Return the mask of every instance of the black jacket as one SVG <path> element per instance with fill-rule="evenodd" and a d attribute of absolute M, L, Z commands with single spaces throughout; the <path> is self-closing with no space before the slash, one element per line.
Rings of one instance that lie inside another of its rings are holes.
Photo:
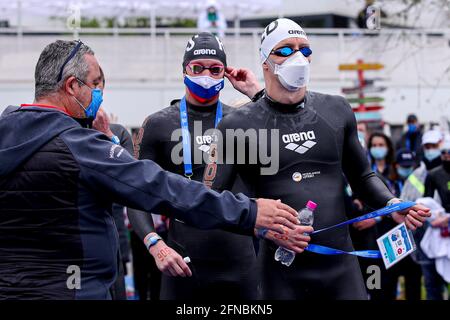
<path fill-rule="evenodd" d="M 108 211 L 112 202 L 150 212 L 169 214 L 176 218 L 203 229 L 225 227 L 252 235 L 256 217 L 256 203 L 243 195 L 234 196 L 231 192 L 218 193 L 207 188 L 202 184 L 165 171 L 150 160 L 138 161 L 121 147 L 111 143 L 107 137 L 94 130 L 86 129 L 62 110 L 45 106 L 24 106 L 20 108 L 9 107 L 0 118 L 0 298 L 43 299 L 110 299 L 109 289 L 116 277 L 117 271 L 118 236 L 112 217 Z M 77 279 L 81 278 L 81 289 L 72 289 Z"/>

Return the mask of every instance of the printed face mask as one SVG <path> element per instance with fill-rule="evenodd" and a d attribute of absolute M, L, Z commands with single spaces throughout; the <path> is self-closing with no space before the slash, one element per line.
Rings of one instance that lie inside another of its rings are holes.
<path fill-rule="evenodd" d="M 191 94 L 196 100 L 202 103 L 206 102 L 213 99 L 218 96 L 220 92 L 224 87 L 224 78 L 219 79 L 215 79 L 208 76 L 193 76 L 185 75 L 184 82 Z"/>

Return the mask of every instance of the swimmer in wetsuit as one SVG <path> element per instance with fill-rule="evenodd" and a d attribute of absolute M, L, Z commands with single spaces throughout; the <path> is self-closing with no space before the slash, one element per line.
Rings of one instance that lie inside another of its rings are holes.
<path fill-rule="evenodd" d="M 258 298 L 257 275 L 254 271 L 256 259 L 252 238 L 219 230 L 206 231 L 191 227 L 178 220 L 170 220 L 168 246 L 161 240 L 149 250 L 154 257 L 159 268 L 164 272 L 161 285 L 161 299 L 217 300 L 222 299 L 254 299 Z M 219 93 L 223 85 L 226 63 L 226 56 L 220 41 L 210 33 L 200 33 L 190 40 L 186 49 L 183 65 L 185 75 L 186 95 L 184 99 L 172 102 L 171 106 L 149 116 L 144 123 L 140 133 L 137 149 L 139 159 L 150 159 L 161 165 L 164 169 L 181 175 L 189 175 L 182 157 L 175 159 L 184 149 L 179 135 L 174 139 L 170 139 L 173 133 L 180 129 L 180 104 L 185 103 L 187 114 L 192 154 L 192 180 L 202 181 L 210 144 L 215 138 L 213 130 L 218 120 L 219 109 L 224 116 L 232 112 L 232 108 L 219 102 Z M 134 228 L 142 239 L 156 234 L 154 229 L 146 214 L 132 213 L 128 216 Z M 191 262 L 188 266 L 183 260 L 184 257 L 189 257 Z M 233 189 L 236 193 L 242 191 L 236 184 Z"/>
<path fill-rule="evenodd" d="M 358 140 L 355 117 L 345 98 L 307 91 L 311 50 L 305 33 L 299 25 L 288 19 L 278 19 L 268 26 L 262 36 L 261 57 L 266 87 L 264 96 L 255 102 L 249 104 L 224 117 L 218 127 L 222 140 L 214 147 L 219 154 L 216 162 L 208 165 L 205 175 L 212 175 L 213 188 L 219 190 L 231 189 L 238 174 L 254 196 L 279 199 L 300 211 L 310 199 L 319 205 L 314 213 L 314 229 L 321 229 L 346 220 L 344 202 L 345 175 L 355 193 L 371 207 L 378 208 L 401 201 L 395 198 L 370 168 L 365 154 Z M 274 254 L 277 247 L 277 235 L 269 231 L 262 242 L 258 261 L 261 278 L 263 299 L 368 299 L 356 257 L 348 255 L 326 256 L 308 252 L 298 255 L 291 266 L 287 267 L 274 260 Z M 348 228 L 337 228 L 313 237 L 310 242 L 347 251 L 353 250 Z M 391 216 L 398 222 L 405 221 L 411 229 L 418 228 L 429 214 L 425 207 L 417 205 L 407 212 L 395 213 Z M 229 129 L 240 130 L 231 136 L 227 133 Z"/>

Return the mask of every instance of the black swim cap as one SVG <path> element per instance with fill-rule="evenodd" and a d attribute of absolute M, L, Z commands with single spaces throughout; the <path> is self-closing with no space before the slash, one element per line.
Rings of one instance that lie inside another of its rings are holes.
<path fill-rule="evenodd" d="M 183 60 L 183 71 L 185 68 L 192 60 L 203 59 L 215 59 L 221 61 L 226 68 L 226 56 L 222 42 L 216 36 L 211 33 L 207 32 L 203 32 L 193 36 L 189 41 L 186 48 Z"/>

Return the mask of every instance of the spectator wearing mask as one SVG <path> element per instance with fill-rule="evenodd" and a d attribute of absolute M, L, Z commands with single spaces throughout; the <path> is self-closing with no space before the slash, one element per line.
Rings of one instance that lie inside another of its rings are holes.
<path fill-rule="evenodd" d="M 397 193 L 399 197 L 404 185 L 404 183 L 413 172 L 415 168 L 415 157 L 416 159 L 415 153 L 407 149 L 399 149 L 396 154 L 396 161 L 395 166 L 397 177 L 396 181 L 397 183 Z"/>
<path fill-rule="evenodd" d="M 350 229 L 350 233 L 355 250 L 379 250 L 376 241 L 378 233 L 377 230 L 377 222 L 381 219 L 369 219 L 354 223 Z M 349 216 L 356 217 L 372 211 L 367 205 L 352 192 L 350 186 L 347 184 L 346 193 L 346 212 L 349 212 Z M 367 148 L 370 136 L 368 130 L 367 123 L 361 122 L 357 123 L 358 138 L 367 155 L 368 162 L 371 162 L 371 157 Z M 366 283 L 371 274 L 367 269 L 373 265 L 377 265 L 381 268 L 383 268 L 382 261 L 375 261 L 371 259 L 359 258 L 358 259 L 365 284 Z M 366 287 L 367 293 L 371 301 L 372 300 L 379 300 L 379 290 L 375 288 L 371 289 Z"/>
<path fill-rule="evenodd" d="M 401 195 L 402 199 L 409 201 L 414 201 L 419 198 L 423 197 L 425 189 L 425 181 L 428 171 L 433 169 L 441 165 L 441 152 L 440 147 L 443 140 L 443 137 L 441 132 L 437 130 L 429 130 L 422 136 L 422 152 L 424 156 L 418 168 L 416 168 L 406 181 Z"/>
<path fill-rule="evenodd" d="M 215 0 L 209 0 L 206 6 L 206 10 L 201 11 L 197 21 L 197 27 L 200 32 L 210 32 L 222 39 L 223 39 L 225 35 L 225 31 L 227 26 L 225 17 L 220 10 Z"/>
<path fill-rule="evenodd" d="M 397 149 L 405 148 L 411 151 L 416 153 L 416 163 L 419 164 L 423 157 L 421 148 L 422 142 L 422 135 L 421 128 L 416 115 L 411 113 L 407 118 L 407 130 L 402 136 L 398 144 L 397 145 Z"/>
<path fill-rule="evenodd" d="M 391 140 L 388 136 L 383 133 L 379 132 L 375 132 L 370 136 L 368 144 L 368 148 L 373 171 L 379 176 L 388 187 L 393 194 L 395 194 L 395 188 L 393 179 L 392 179 L 395 173 L 394 164 L 394 150 L 393 145 Z"/>
<path fill-rule="evenodd" d="M 401 198 L 407 201 L 415 201 L 424 196 L 425 190 L 425 181 L 429 171 L 441 165 L 441 145 L 443 140 L 443 136 L 441 132 L 437 130 L 430 130 L 425 132 L 422 138 L 422 149 L 424 156 L 420 164 L 408 178 L 405 182 L 401 195 Z M 426 295 L 428 300 L 442 300 L 442 291 L 438 289 L 442 284 L 441 278 L 436 272 L 434 260 L 427 257 L 419 244 L 416 251 L 410 256 L 421 266 L 425 281 Z M 427 222 L 422 229 L 413 232 L 415 243 L 420 244 L 427 229 L 430 225 Z M 438 192 L 434 192 L 433 197 L 439 204 L 441 201 Z"/>
<path fill-rule="evenodd" d="M 379 176 L 394 195 L 399 196 L 405 179 L 401 176 L 411 172 L 415 162 L 415 158 L 413 153 L 406 149 L 400 150 L 394 159 L 394 150 L 391 139 L 383 133 L 378 132 L 371 135 L 368 145 L 372 162 L 372 170 Z M 411 280 L 406 280 L 406 295 L 407 299 L 414 300 L 420 299 L 420 268 L 411 260 L 400 263 L 388 270 L 381 268 L 381 290 L 374 293 L 374 299 L 387 300 L 395 300 L 397 296 L 396 290 L 399 276 L 403 275 Z M 378 223 L 377 228 L 379 237 L 384 234 L 396 226 L 396 223 L 391 219 L 383 217 L 382 219 L 378 219 Z M 411 275 L 407 272 L 411 269 Z"/>
<path fill-rule="evenodd" d="M 407 300 L 420 300 L 421 290 L 421 280 L 422 274 L 421 267 L 413 260 L 410 255 L 393 267 L 385 272 L 385 276 L 382 280 L 382 289 L 385 293 L 385 297 L 391 300 L 395 298 L 399 277 L 403 276 L 405 280 L 405 296 Z M 401 149 L 396 153 L 395 172 L 394 181 L 395 195 L 400 196 L 405 182 L 412 173 L 413 172 L 416 161 L 414 152 L 407 149 Z M 385 219 L 380 227 L 381 235 L 395 227 L 395 222 Z"/>

